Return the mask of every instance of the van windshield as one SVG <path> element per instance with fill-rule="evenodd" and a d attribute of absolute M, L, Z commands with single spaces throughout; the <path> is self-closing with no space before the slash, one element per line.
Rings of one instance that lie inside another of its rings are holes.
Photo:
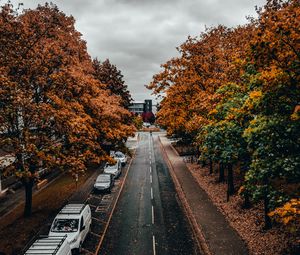
<path fill-rule="evenodd" d="M 77 232 L 79 223 L 79 219 L 55 219 L 55 220 L 52 227 L 51 231 L 54 232 Z"/>

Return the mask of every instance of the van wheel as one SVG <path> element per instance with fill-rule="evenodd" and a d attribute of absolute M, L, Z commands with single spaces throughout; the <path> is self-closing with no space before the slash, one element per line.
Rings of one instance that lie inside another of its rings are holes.
<path fill-rule="evenodd" d="M 80 244 L 77 250 L 76 249 L 76 254 L 80 255 L 82 251 L 82 243 L 80 243 Z"/>

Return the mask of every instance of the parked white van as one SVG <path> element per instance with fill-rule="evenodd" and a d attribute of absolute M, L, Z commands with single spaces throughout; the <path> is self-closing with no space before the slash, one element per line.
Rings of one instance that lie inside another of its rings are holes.
<path fill-rule="evenodd" d="M 70 245 L 72 252 L 80 253 L 82 245 L 88 234 L 91 228 L 91 210 L 89 205 L 83 204 L 67 204 L 57 215 L 54 220 L 52 224 L 50 229 L 49 236 L 60 236 L 63 234 L 67 234 L 67 240 Z"/>
<path fill-rule="evenodd" d="M 67 241 L 67 235 L 63 235 L 65 236 L 45 237 L 41 237 L 35 241 L 25 253 L 25 255 L 38 254 L 42 254 L 63 255 L 71 255 L 71 249 L 69 244 Z"/>

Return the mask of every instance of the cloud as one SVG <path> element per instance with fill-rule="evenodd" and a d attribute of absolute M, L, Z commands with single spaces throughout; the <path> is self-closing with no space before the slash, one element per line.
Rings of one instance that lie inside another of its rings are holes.
<path fill-rule="evenodd" d="M 97 57 L 101 60 L 110 59 L 111 63 L 115 64 L 122 72 L 134 99 L 141 100 L 150 97 L 151 92 L 143 86 L 149 83 L 153 75 L 160 70 L 160 65 L 172 57 L 177 55 L 176 47 L 183 43 L 189 35 L 194 36 L 198 35 L 208 26 L 223 24 L 229 26 L 235 26 L 246 22 L 245 16 L 255 15 L 255 5 L 262 6 L 266 0 L 209 0 L 130 0 L 52 0 L 58 7 L 68 15 L 72 15 L 76 20 L 76 28 L 83 34 L 83 39 L 87 41 L 88 50 L 92 57 Z M 38 3 L 42 4 L 46 1 L 38 0 L 27 0 L 23 2 L 25 8 L 35 8 Z M 12 0 L 14 4 L 22 1 Z"/>

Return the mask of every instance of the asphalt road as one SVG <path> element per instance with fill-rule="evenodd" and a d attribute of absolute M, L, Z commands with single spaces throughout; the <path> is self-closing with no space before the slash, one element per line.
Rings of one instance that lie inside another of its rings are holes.
<path fill-rule="evenodd" d="M 174 255 L 178 254 L 183 255 L 201 254 L 195 245 L 189 224 L 178 201 L 175 189 L 166 164 L 163 159 L 158 140 L 158 134 L 140 133 L 140 140 L 126 182 L 102 245 L 99 254 L 127 255 L 170 254 Z"/>

